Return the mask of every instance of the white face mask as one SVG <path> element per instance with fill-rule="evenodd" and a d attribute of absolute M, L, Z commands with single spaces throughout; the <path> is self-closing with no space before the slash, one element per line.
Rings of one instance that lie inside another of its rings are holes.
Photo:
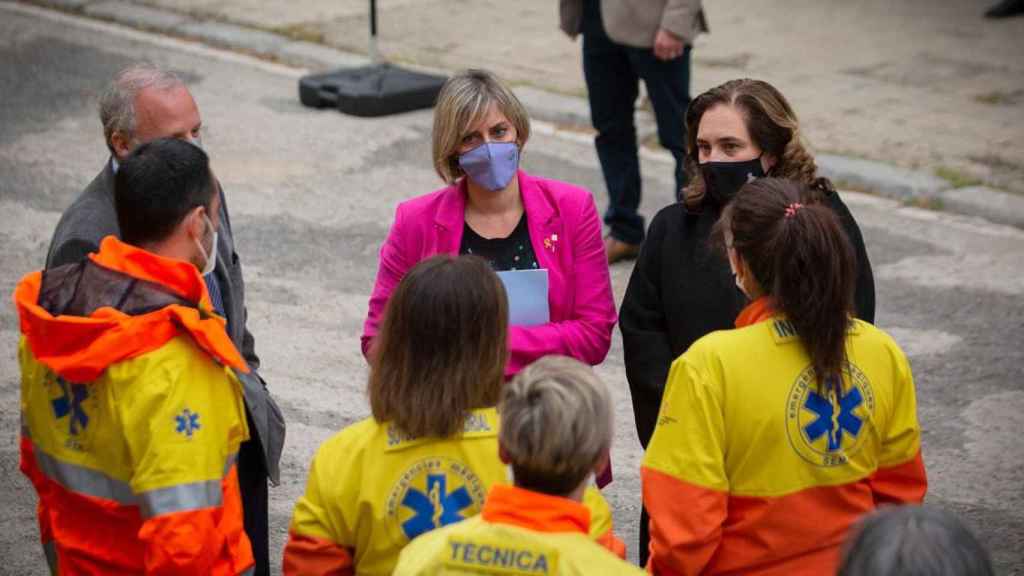
<path fill-rule="evenodd" d="M 728 258 L 730 270 L 734 278 L 735 285 L 740 292 L 744 294 L 749 300 L 749 295 L 744 287 L 743 283 L 737 272 L 737 268 L 734 263 L 734 256 L 733 249 L 729 248 L 730 253 Z"/>
<path fill-rule="evenodd" d="M 198 240 L 194 240 L 204 258 L 205 264 L 201 272 L 201 276 L 207 276 L 215 271 L 217 254 L 216 250 L 218 238 L 218 234 L 209 218 L 204 213 L 203 217 L 207 225 L 212 232 L 212 240 L 209 252 L 203 247 L 202 242 Z"/>
<path fill-rule="evenodd" d="M 743 283 L 737 274 L 734 273 L 734 277 L 736 286 L 738 290 L 742 293 L 749 299 L 749 295 L 744 287 Z"/>

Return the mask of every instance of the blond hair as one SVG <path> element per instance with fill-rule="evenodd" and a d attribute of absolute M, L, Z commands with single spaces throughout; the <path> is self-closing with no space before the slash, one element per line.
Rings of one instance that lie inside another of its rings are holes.
<path fill-rule="evenodd" d="M 589 366 L 569 357 L 547 356 L 535 362 L 520 372 L 502 391 L 499 409 L 501 416 L 500 443 L 510 461 L 517 485 L 539 492 L 558 495 L 568 494 L 578 487 L 609 450 L 612 439 L 612 411 L 609 390 Z"/>
<path fill-rule="evenodd" d="M 508 86 L 489 71 L 471 68 L 455 75 L 446 81 L 439 95 L 435 108 L 432 141 L 432 152 L 435 171 L 446 183 L 451 184 L 464 174 L 458 163 L 458 150 L 464 137 L 472 126 L 485 116 L 493 105 L 505 116 L 516 129 L 517 143 L 521 149 L 529 138 L 530 123 L 527 111 Z"/>

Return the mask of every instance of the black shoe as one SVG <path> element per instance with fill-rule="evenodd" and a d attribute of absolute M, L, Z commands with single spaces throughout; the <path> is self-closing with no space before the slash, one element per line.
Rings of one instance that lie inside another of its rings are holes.
<path fill-rule="evenodd" d="M 1003 0 L 989 9 L 985 12 L 985 16 L 989 18 L 1005 18 L 1017 15 L 1024 14 L 1024 0 Z"/>

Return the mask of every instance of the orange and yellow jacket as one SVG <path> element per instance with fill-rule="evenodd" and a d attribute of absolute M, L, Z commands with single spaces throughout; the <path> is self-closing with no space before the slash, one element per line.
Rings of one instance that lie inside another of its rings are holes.
<path fill-rule="evenodd" d="M 479 513 L 488 490 L 495 485 L 509 482 L 507 468 L 499 459 L 497 436 L 500 424 L 495 408 L 471 411 L 460 435 L 445 439 L 408 437 L 391 425 L 368 418 L 346 428 L 322 444 L 312 462 L 305 494 L 296 502 L 283 561 L 285 576 L 342 575 L 391 575 L 403 547 L 418 536 L 436 528 L 464 520 Z M 585 494 L 585 502 L 591 513 L 590 535 L 624 558 L 625 545 L 613 535 L 610 508 L 599 492 L 591 487 Z"/>
<path fill-rule="evenodd" d="M 430 532 L 414 540 L 402 551 L 394 574 L 400 576 L 495 574 L 570 576 L 588 576 L 644 574 L 642 570 L 618 557 L 596 543 L 588 536 L 590 513 L 586 506 L 568 499 L 539 493 L 512 486 L 496 485 L 490 489 L 480 515 Z"/>
<path fill-rule="evenodd" d="M 746 308 L 737 321 L 738 330 L 714 332 L 698 340 L 671 367 L 654 435 L 643 459 L 641 471 L 644 504 L 650 515 L 651 557 L 648 569 L 656 574 L 833 574 L 838 563 L 839 547 L 852 523 L 881 504 L 921 502 L 928 487 L 922 460 L 913 378 L 905 355 L 887 334 L 867 323 L 853 319 L 847 340 L 847 360 L 841 382 L 829 382 L 824 391 L 819 387 L 808 356 L 791 323 L 773 312 L 769 299 L 759 299 Z"/>
<path fill-rule="evenodd" d="M 21 370 L 21 469 L 37 489 L 40 533 L 51 571 L 56 574 L 181 574 L 232 575 L 244 573 L 253 567 L 252 547 L 244 532 L 235 460 L 240 443 L 248 438 L 241 388 L 231 369 L 248 370 L 224 330 L 224 319 L 214 316 L 203 281 L 193 264 L 161 257 L 123 243 L 111 236 L 103 240 L 100 250 L 81 262 L 27 275 L 14 291 L 22 335 L 19 351 Z"/>

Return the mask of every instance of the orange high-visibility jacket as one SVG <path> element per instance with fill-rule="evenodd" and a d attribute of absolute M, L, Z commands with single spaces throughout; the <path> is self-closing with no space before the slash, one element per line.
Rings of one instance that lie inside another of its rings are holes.
<path fill-rule="evenodd" d="M 393 574 L 397 576 L 420 576 L 474 574 L 507 574 L 563 576 L 642 575 L 643 571 L 613 554 L 588 536 L 590 513 L 585 505 L 568 499 L 539 493 L 512 486 L 495 485 L 488 493 L 480 515 L 427 533 L 413 540 L 402 552 Z"/>
<path fill-rule="evenodd" d="M 14 295 L 21 325 L 21 468 L 38 492 L 40 533 L 51 571 L 57 574 L 174 574 L 233 575 L 247 572 L 254 566 L 251 545 L 244 532 L 235 459 L 240 443 L 248 437 L 241 387 L 231 369 L 248 370 L 224 330 L 224 320 L 213 315 L 205 285 L 194 265 L 161 257 L 123 243 L 111 236 L 85 261 L 27 275 L 18 285 Z"/>
<path fill-rule="evenodd" d="M 648 568 L 656 574 L 822 575 L 836 572 L 840 545 L 853 522 L 882 503 L 921 502 L 928 487 L 921 455 L 913 378 L 904 354 L 888 335 L 867 323 L 854 319 L 847 337 L 847 361 L 841 382 L 830 382 L 824 391 L 819 387 L 810 360 L 791 323 L 773 312 L 768 299 L 759 299 L 741 313 L 736 330 L 718 331 L 700 339 L 672 365 L 653 437 L 642 462 L 641 473 L 644 503 L 650 515 L 651 559 Z"/>

